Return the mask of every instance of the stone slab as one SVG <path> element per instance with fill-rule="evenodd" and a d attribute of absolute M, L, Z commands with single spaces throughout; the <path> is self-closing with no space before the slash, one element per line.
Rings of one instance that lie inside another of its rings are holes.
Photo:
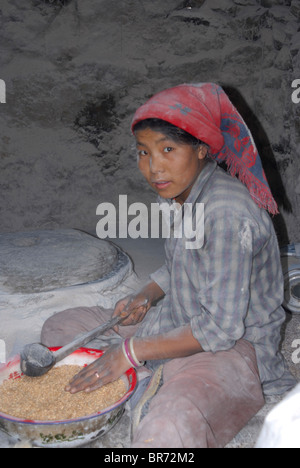
<path fill-rule="evenodd" d="M 118 261 L 118 251 L 112 244 L 80 231 L 69 229 L 61 230 L 46 230 L 27 232 L 8 233 L 0 235 L 0 292 L 11 294 L 28 294 L 46 292 L 59 288 L 63 288 L 100 280 L 109 274 Z"/>

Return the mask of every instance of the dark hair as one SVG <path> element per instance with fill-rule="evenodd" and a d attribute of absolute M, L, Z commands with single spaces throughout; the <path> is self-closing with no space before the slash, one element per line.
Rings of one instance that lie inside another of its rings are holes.
<path fill-rule="evenodd" d="M 161 119 L 154 118 L 150 118 L 141 121 L 136 124 L 133 129 L 134 133 L 141 130 L 150 129 L 164 134 L 177 143 L 181 143 L 190 145 L 196 147 L 200 145 L 207 145 L 200 140 L 190 134 L 182 129 L 168 122 Z"/>

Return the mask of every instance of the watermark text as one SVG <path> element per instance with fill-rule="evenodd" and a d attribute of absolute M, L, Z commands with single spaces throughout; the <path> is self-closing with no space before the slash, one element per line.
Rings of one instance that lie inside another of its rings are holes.
<path fill-rule="evenodd" d="M 96 210 L 96 215 L 101 217 L 97 224 L 96 229 L 97 236 L 101 239 L 132 238 L 132 239 L 143 238 L 150 238 L 154 239 L 165 238 L 185 239 L 185 249 L 198 249 L 202 247 L 204 242 L 204 203 L 186 203 L 182 206 L 177 203 L 151 203 L 150 211 L 144 203 L 136 202 L 129 205 L 127 195 L 119 195 L 119 206 L 117 207 L 112 203 L 103 203 L 99 204 Z"/>
<path fill-rule="evenodd" d="M 295 104 L 299 104 L 300 102 L 300 79 L 295 79 L 292 83 L 292 88 L 294 88 L 295 89 L 292 94 L 291 99 L 292 97 L 292 102 Z"/>
<path fill-rule="evenodd" d="M 0 339 L 0 363 L 5 363 L 6 361 L 6 345 L 4 340 Z"/>
<path fill-rule="evenodd" d="M 296 348 L 294 352 L 293 351 L 292 356 L 291 358 L 293 363 L 295 364 L 299 364 L 300 362 L 300 339 L 295 339 L 292 343 L 292 348 Z"/>
<path fill-rule="evenodd" d="M 6 84 L 4 80 L 0 79 L 0 102 L 1 104 L 5 104 L 6 102 Z"/>

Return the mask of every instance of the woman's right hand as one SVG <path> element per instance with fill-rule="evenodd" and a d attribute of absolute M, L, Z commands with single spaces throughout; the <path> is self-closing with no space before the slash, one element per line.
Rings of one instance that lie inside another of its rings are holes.
<path fill-rule="evenodd" d="M 113 315 L 114 316 L 120 316 L 125 318 L 122 321 L 122 326 L 136 325 L 142 321 L 149 310 L 152 304 L 150 298 L 146 296 L 143 292 L 141 292 L 135 295 L 131 295 L 124 298 L 117 302 Z"/>
<path fill-rule="evenodd" d="M 155 282 L 149 282 L 142 290 L 135 294 L 130 295 L 124 298 L 117 302 L 113 315 L 114 316 L 120 316 L 125 318 L 122 321 L 122 326 L 136 325 L 142 321 L 154 302 L 164 296 L 164 292 L 160 288 Z"/>

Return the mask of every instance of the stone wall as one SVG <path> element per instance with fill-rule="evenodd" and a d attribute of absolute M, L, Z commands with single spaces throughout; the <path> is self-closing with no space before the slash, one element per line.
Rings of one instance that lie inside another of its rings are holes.
<path fill-rule="evenodd" d="M 300 122 L 300 105 L 292 102 L 292 82 L 300 77 L 300 0 L 117 0 L 1 0 L 0 79 L 5 81 L 7 89 L 6 104 L 0 104 L 0 232 L 54 228 L 77 228 L 94 232 L 97 223 L 96 206 L 106 201 L 118 203 L 119 194 L 128 194 L 128 201 L 152 202 L 156 198 L 136 170 L 136 158 L 129 126 L 134 110 L 156 91 L 184 82 L 216 81 L 223 86 L 244 117 L 255 137 L 270 184 L 281 212 L 274 220 L 281 244 L 300 241 L 300 174 L 299 170 Z"/>

